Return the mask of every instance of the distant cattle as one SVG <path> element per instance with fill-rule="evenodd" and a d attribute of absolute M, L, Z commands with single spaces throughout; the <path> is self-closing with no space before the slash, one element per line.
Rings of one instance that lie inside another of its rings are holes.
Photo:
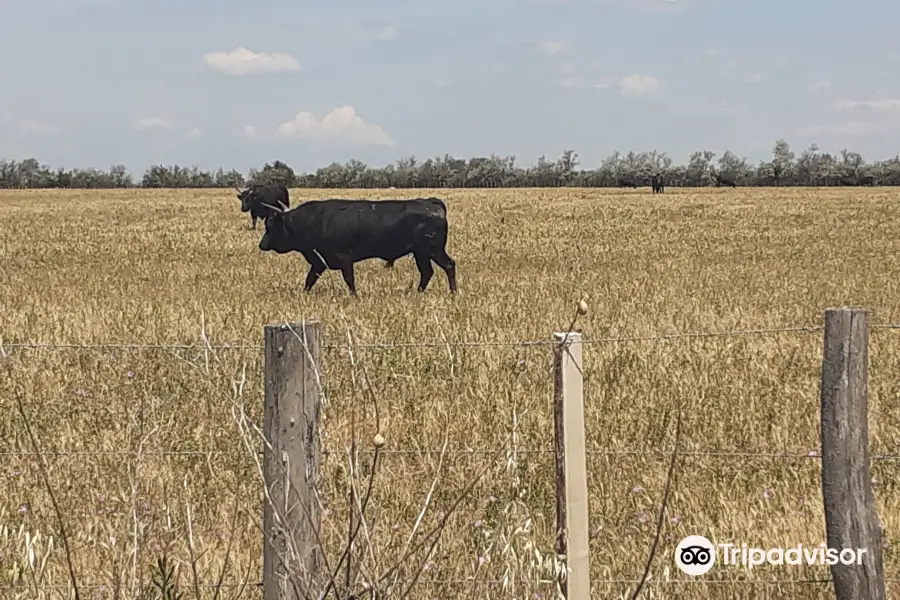
<path fill-rule="evenodd" d="M 736 188 L 736 184 L 734 180 L 723 175 L 717 174 L 715 177 L 716 187 L 725 186 Z"/>
<path fill-rule="evenodd" d="M 270 207 L 282 204 L 286 207 L 290 206 L 288 190 L 282 185 L 272 185 L 266 186 L 255 184 L 242 191 L 236 187 L 237 197 L 241 203 L 241 212 L 249 212 L 251 217 L 251 228 L 256 230 L 256 223 L 259 218 L 263 219 L 277 213 Z"/>
<path fill-rule="evenodd" d="M 304 288 L 307 293 L 326 269 L 340 270 L 351 294 L 356 295 L 354 263 L 373 258 L 381 258 L 391 266 L 396 259 L 412 253 L 420 273 L 419 292 L 424 292 L 434 272 L 432 261 L 445 271 L 451 293 L 457 292 L 455 261 L 445 251 L 448 233 L 447 210 L 443 201 L 434 197 L 403 200 L 366 200 L 332 199 L 305 202 L 292 209 L 285 205 L 270 205 L 276 213 L 265 219 L 264 234 L 259 244 L 260 251 L 273 251 L 278 254 L 300 252 L 310 265 Z"/>
<path fill-rule="evenodd" d="M 651 181 L 652 193 L 664 193 L 665 181 L 664 176 L 661 174 L 656 174 L 651 177 Z"/>
<path fill-rule="evenodd" d="M 618 187 L 630 187 L 636 189 L 639 187 L 637 182 L 630 178 L 618 179 L 617 183 Z"/>

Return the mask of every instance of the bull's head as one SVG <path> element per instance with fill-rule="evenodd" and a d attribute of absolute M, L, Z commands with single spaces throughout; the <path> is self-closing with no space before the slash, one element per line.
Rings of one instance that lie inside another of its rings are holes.
<path fill-rule="evenodd" d="M 279 254 L 290 252 L 292 247 L 289 233 L 286 226 L 284 215 L 289 209 L 285 204 L 278 200 L 278 206 L 265 203 L 260 204 L 272 210 L 272 214 L 264 219 L 264 232 L 259 244 L 260 251 L 273 251 Z"/>
<path fill-rule="evenodd" d="M 256 191 L 252 188 L 249 188 L 243 191 L 236 187 L 234 188 L 237 192 L 237 197 L 241 203 L 241 212 L 245 213 L 249 211 L 252 204 L 253 197 Z"/>

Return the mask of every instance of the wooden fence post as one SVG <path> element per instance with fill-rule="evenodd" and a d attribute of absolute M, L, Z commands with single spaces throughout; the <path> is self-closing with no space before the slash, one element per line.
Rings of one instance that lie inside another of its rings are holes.
<path fill-rule="evenodd" d="M 826 527 L 827 547 L 837 549 L 866 549 L 860 564 L 845 565 L 839 561 L 830 567 L 838 600 L 886 600 L 881 529 L 875 506 L 869 467 L 867 407 L 868 310 L 863 308 L 830 308 L 825 311 L 824 344 L 820 394 L 821 428 L 822 484 Z"/>
<path fill-rule="evenodd" d="M 557 518 L 557 554 L 565 557 L 563 563 L 567 569 L 564 580 L 560 582 L 561 591 L 568 600 L 590 600 L 589 531 L 585 433 L 583 399 L 582 336 L 580 332 L 563 333 L 554 333 L 554 387 L 553 408 L 555 439 Z"/>
<path fill-rule="evenodd" d="M 264 326 L 264 433 L 268 442 L 264 451 L 264 480 L 268 497 L 263 499 L 263 600 L 300 600 L 305 597 L 317 597 L 321 562 L 317 541 L 320 518 L 316 491 L 321 461 L 319 442 L 320 409 L 319 368 L 320 324 L 316 321 L 295 324 L 272 324 Z"/>

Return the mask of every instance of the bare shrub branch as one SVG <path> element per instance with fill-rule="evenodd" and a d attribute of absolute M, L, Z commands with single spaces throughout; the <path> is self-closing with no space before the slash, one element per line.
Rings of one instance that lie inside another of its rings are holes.
<path fill-rule="evenodd" d="M 38 458 L 38 463 L 42 477 L 56 515 L 65 552 L 70 581 L 73 587 L 75 600 L 80 600 L 80 594 L 74 569 L 71 550 L 69 544 L 64 520 L 47 473 L 45 458 L 39 446 L 32 430 L 30 421 L 24 409 L 19 391 L 15 394 L 18 411 L 22 419 L 34 451 Z"/>
<path fill-rule="evenodd" d="M 682 409 L 679 404 L 676 415 L 675 436 L 674 445 L 669 465 L 662 499 L 653 542 L 651 548 L 644 570 L 642 577 L 630 600 L 637 600 L 642 589 L 649 578 L 650 571 L 661 536 L 665 513 L 666 512 L 671 485 L 674 477 L 681 435 L 681 427 Z"/>

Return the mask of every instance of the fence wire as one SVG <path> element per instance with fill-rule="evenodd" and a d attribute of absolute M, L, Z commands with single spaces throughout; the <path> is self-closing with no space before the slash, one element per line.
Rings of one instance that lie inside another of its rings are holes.
<path fill-rule="evenodd" d="M 166 351 L 185 350 L 264 350 L 263 344 L 230 343 L 218 344 L 139 343 L 52 343 L 26 342 L 4 343 L 0 342 L 0 356 L 5 349 L 64 350 L 68 349 L 87 350 L 137 350 L 141 351 L 160 350 Z M 588 338 L 581 340 L 584 345 L 670 340 L 762 335 L 785 333 L 812 333 L 824 330 L 824 326 L 818 325 L 704 332 L 692 332 L 654 335 Z M 334 350 L 374 348 L 378 349 L 468 347 L 526 347 L 552 345 L 559 343 L 551 339 L 541 340 L 482 341 L 476 340 L 430 341 L 376 342 L 353 344 L 324 344 L 320 348 Z M 869 325 L 869 329 L 900 330 L 900 324 Z"/>
<path fill-rule="evenodd" d="M 160 456 L 182 457 L 191 456 L 216 456 L 226 454 L 226 451 L 204 451 L 200 450 L 186 451 L 171 450 L 153 451 L 71 451 L 62 450 L 58 451 L 24 451 L 14 452 L 10 451 L 0 452 L 0 457 L 42 456 L 49 457 L 131 456 L 137 457 Z M 814 450 L 806 453 L 792 452 L 705 451 L 688 451 L 678 450 L 678 457 L 691 457 L 733 459 L 757 458 L 778 460 L 782 459 L 787 460 L 821 459 L 820 453 Z M 418 449 L 378 449 L 379 456 L 421 456 L 425 455 L 464 456 L 497 455 L 508 447 L 504 447 L 491 450 L 484 449 L 464 450 Z M 592 449 L 584 451 L 587 456 L 645 456 L 670 457 L 674 449 L 631 450 L 625 449 Z M 529 455 L 555 455 L 555 449 L 523 449 L 515 448 L 516 454 Z M 900 461 L 900 454 L 871 454 L 870 461 Z M 349 446 L 341 450 L 321 450 L 321 456 L 345 456 L 352 450 Z M 359 455 L 373 455 L 375 450 L 356 450 Z M 507 460 L 502 457 L 497 460 Z"/>
<path fill-rule="evenodd" d="M 230 343 L 220 344 L 136 343 L 50 343 L 28 342 L 3 343 L 0 336 L 0 358 L 7 356 L 9 350 L 112 350 L 169 351 L 264 350 L 263 344 Z M 825 326 L 818 325 L 632 336 L 588 338 L 581 340 L 586 345 L 783 334 L 822 332 Z M 424 348 L 467 347 L 528 347 L 556 345 L 558 341 L 551 339 L 542 340 L 488 341 L 473 340 L 378 342 L 352 344 L 322 344 L 321 348 L 331 350 Z M 810 579 L 702 579 L 664 580 L 651 578 L 644 585 L 657 587 L 676 586 L 788 586 L 833 584 L 832 578 Z M 210 456 L 226 454 L 222 451 L 178 450 L 146 451 L 60 451 L 0 452 L 0 457 L 51 456 L 83 457 L 98 456 Z M 678 456 L 729 459 L 820 460 L 819 451 L 797 452 L 700 451 L 679 451 Z M 530 586 L 545 586 L 556 585 L 555 579 L 529 580 L 417 579 L 419 585 Z M 406 449 L 379 449 L 380 456 L 411 456 L 430 455 L 465 456 L 498 454 L 499 449 L 455 449 L 451 450 L 410 448 Z M 671 456 L 673 449 L 626 449 L 600 448 L 585 451 L 588 456 Z M 199 584 L 204 589 L 262 588 L 262 582 L 243 583 Z M 592 579 L 592 585 L 638 585 L 640 579 Z M 80 589 L 95 590 L 116 589 L 111 583 L 78 584 Z M 517 449 L 516 454 L 553 455 L 554 449 Z M 899 461 L 900 454 L 872 454 L 871 461 Z M 65 590 L 73 587 L 68 584 L 37 584 L 43 590 Z M 900 330 L 900 324 L 872 324 L 869 330 Z M 322 456 L 344 455 L 350 451 L 349 447 L 344 449 L 324 450 Z M 0 585 L 0 589 L 18 589 L 24 586 Z M 900 583 L 900 579 L 886 578 L 885 583 Z M 373 450 L 360 450 L 359 454 L 374 454 Z"/>
<path fill-rule="evenodd" d="M 834 583 L 832 578 L 766 579 L 673 579 L 668 580 L 649 578 L 644 585 L 661 587 L 668 586 L 741 585 L 766 586 L 819 585 Z M 433 585 L 518 586 L 548 586 L 555 585 L 557 581 L 549 579 L 533 580 L 461 579 L 420 579 L 414 581 L 420 585 Z M 206 589 L 262 588 L 263 582 L 249 582 L 245 584 L 235 583 L 225 583 L 219 584 L 201 583 L 196 586 Z M 636 579 L 591 579 L 591 585 L 637 585 L 642 580 Z M 79 584 L 79 589 L 97 590 L 116 589 L 112 584 L 94 583 L 90 584 Z M 50 590 L 61 589 L 72 589 L 71 584 L 37 584 L 37 588 Z M 31 583 L 22 586 L 0 585 L 0 589 L 35 588 Z M 900 578 L 885 578 L 885 583 L 900 583 Z M 413 580 L 401 580 L 397 583 L 413 583 Z M 120 588 L 125 589 L 131 586 L 122 584 Z"/>

